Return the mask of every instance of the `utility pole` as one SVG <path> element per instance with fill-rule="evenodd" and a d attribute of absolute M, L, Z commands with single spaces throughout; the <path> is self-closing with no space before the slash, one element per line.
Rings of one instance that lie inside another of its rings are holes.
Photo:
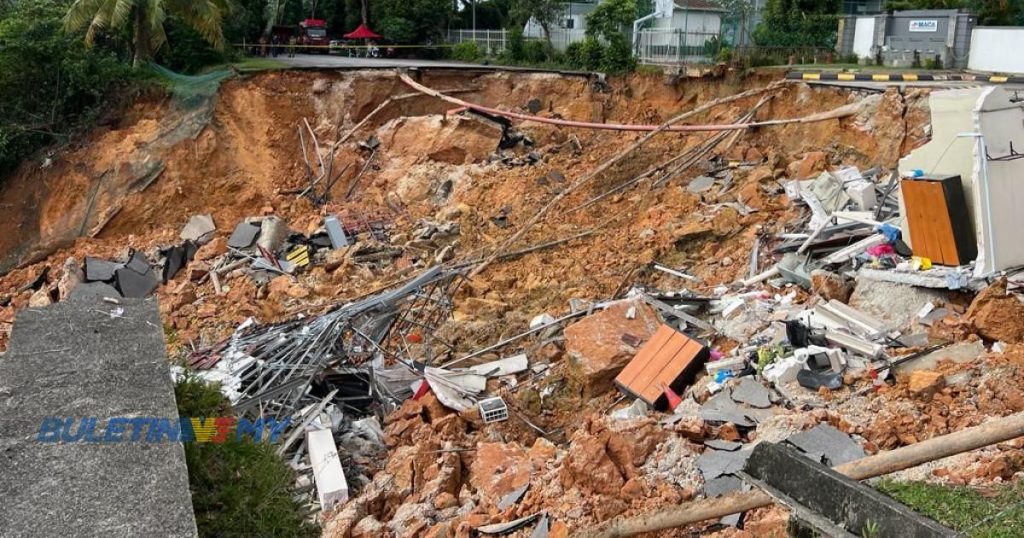
<path fill-rule="evenodd" d="M 474 42 L 476 37 L 476 6 L 477 0 L 472 0 L 472 24 L 473 36 Z"/>

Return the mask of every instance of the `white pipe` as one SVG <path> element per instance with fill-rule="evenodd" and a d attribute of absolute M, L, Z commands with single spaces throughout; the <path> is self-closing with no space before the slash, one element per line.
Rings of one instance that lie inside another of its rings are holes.
<path fill-rule="evenodd" d="M 656 11 L 638 19 L 633 22 L 633 33 L 632 37 L 633 41 L 632 46 L 633 46 L 634 54 L 638 54 L 638 48 L 639 26 L 648 20 L 656 18 L 662 15 L 660 12 Z"/>

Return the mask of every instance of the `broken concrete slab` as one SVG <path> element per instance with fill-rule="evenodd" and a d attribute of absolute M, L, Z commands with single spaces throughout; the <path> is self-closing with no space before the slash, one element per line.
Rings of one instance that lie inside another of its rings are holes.
<path fill-rule="evenodd" d="M 307 431 L 306 438 L 318 498 L 322 511 L 329 511 L 347 501 L 349 496 L 349 490 L 340 461 L 338 454 L 338 449 L 333 436 L 333 432 L 329 429 Z"/>
<path fill-rule="evenodd" d="M 116 298 L 121 297 L 120 292 L 111 285 L 101 282 L 87 282 L 78 285 L 74 288 L 69 296 L 69 300 L 101 300 L 104 298 Z"/>
<path fill-rule="evenodd" d="M 715 178 L 701 175 L 691 180 L 687 187 L 688 192 L 698 194 L 706 191 L 713 187 L 715 182 Z"/>
<path fill-rule="evenodd" d="M 347 247 L 350 243 L 342 225 L 337 217 L 332 215 L 325 218 L 324 223 L 330 242 L 332 248 L 337 249 Z"/>
<path fill-rule="evenodd" d="M 713 498 L 721 496 L 741 490 L 745 484 L 740 478 L 730 475 L 726 475 L 705 481 L 704 488 L 704 493 L 706 498 Z"/>
<path fill-rule="evenodd" d="M 193 215 L 181 231 L 179 236 L 182 240 L 191 241 L 201 244 L 208 242 L 212 237 L 217 228 L 211 215 L 206 214 L 204 215 Z"/>
<path fill-rule="evenodd" d="M 109 282 L 114 278 L 114 274 L 117 269 L 123 266 L 123 264 L 113 262 L 93 257 L 86 257 L 83 269 L 86 282 Z"/>
<path fill-rule="evenodd" d="M 760 443 L 753 451 L 743 470 L 749 480 L 794 511 L 797 519 L 809 523 L 826 536 L 894 536 L 951 537 L 962 535 L 916 513 L 908 507 L 867 485 L 847 477 L 825 466 L 808 459 L 795 450 L 782 444 Z"/>
<path fill-rule="evenodd" d="M 732 387 L 731 398 L 738 403 L 744 403 L 753 407 L 764 409 L 771 407 L 771 391 L 760 383 L 749 377 L 742 377 L 736 386 Z"/>
<path fill-rule="evenodd" d="M 132 298 L 140 298 L 145 297 L 158 288 L 159 282 L 154 272 L 151 270 L 141 274 L 127 266 L 116 270 L 115 275 L 116 285 L 122 296 Z"/>
<path fill-rule="evenodd" d="M 705 440 L 704 445 L 716 450 L 733 451 L 739 450 L 744 445 L 741 443 L 715 439 Z"/>
<path fill-rule="evenodd" d="M 724 475 L 733 475 L 742 470 L 751 453 L 751 449 L 738 450 L 733 452 L 707 449 L 697 458 L 695 464 L 702 473 L 704 477 L 705 481 L 714 479 Z"/>
<path fill-rule="evenodd" d="M 901 284 L 867 279 L 858 274 L 856 286 L 849 300 L 849 305 L 888 323 L 889 327 L 897 329 L 907 326 L 914 318 L 923 304 L 935 299 L 942 299 L 944 303 L 949 292 Z"/>
<path fill-rule="evenodd" d="M 261 227 L 244 222 L 240 222 L 235 228 L 228 240 L 228 247 L 240 249 L 244 249 L 252 247 L 257 237 L 260 233 Z"/>
<path fill-rule="evenodd" d="M 822 423 L 808 430 L 790 436 L 786 441 L 795 446 L 812 459 L 818 462 L 823 462 L 832 467 L 850 462 L 865 457 L 866 453 L 861 446 L 848 435 L 828 424 Z"/>
<path fill-rule="evenodd" d="M 894 373 L 898 375 L 907 375 L 916 370 L 933 370 L 937 368 L 940 361 L 947 360 L 960 364 L 973 361 L 984 354 L 986 350 L 981 340 L 959 342 L 897 365 L 894 369 Z"/>
<path fill-rule="evenodd" d="M 116 417 L 156 417 L 176 425 L 179 419 L 167 360 L 161 320 L 156 300 L 120 299 L 123 316 L 114 318 L 95 312 L 101 300 L 78 299 L 60 302 L 42 309 L 20 311 L 14 323 L 10 347 L 0 364 L 0 405 L 4 410 L 4 420 L 0 421 L 0 444 L 3 448 L 3 485 L 0 489 L 0 534 L 7 536 L 148 536 L 193 537 L 197 535 L 183 449 L 180 441 L 128 442 L 128 430 L 119 435 L 111 426 Z M 54 428 L 54 442 L 40 440 L 41 428 L 47 418 L 74 419 L 75 429 Z M 84 417 L 98 417 L 94 435 L 82 436 Z M 153 422 L 143 426 L 142 439 L 147 439 Z"/>
<path fill-rule="evenodd" d="M 275 216 L 270 216 L 263 219 L 260 224 L 260 232 L 256 244 L 270 252 L 275 253 L 282 247 L 290 232 L 287 223 L 283 220 Z"/>

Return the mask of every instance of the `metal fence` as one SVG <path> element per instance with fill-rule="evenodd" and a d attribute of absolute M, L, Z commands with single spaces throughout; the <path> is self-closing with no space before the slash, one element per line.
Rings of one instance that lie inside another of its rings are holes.
<path fill-rule="evenodd" d="M 680 29 L 644 29 L 638 34 L 636 54 L 640 63 L 653 64 L 678 64 L 711 62 L 715 60 L 721 48 L 721 41 L 719 33 L 692 32 L 686 32 Z"/>
<path fill-rule="evenodd" d="M 465 42 L 475 42 L 481 51 L 489 55 L 495 55 L 506 49 L 508 33 L 507 30 L 471 30 L 453 29 L 448 31 L 447 40 L 449 44 L 457 44 Z"/>

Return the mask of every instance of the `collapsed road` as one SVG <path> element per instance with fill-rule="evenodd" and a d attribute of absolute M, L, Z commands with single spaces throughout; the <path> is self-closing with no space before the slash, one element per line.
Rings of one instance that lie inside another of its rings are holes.
<path fill-rule="evenodd" d="M 6 273 L 0 281 L 0 364 L 17 366 L 22 317 L 71 307 L 77 290 L 101 287 L 97 318 L 107 324 L 119 305 L 158 304 L 170 373 L 215 381 L 239 418 L 283 424 L 275 450 L 295 471 L 295 494 L 328 536 L 625 536 L 658 530 L 669 535 L 766 536 L 797 526 L 835 535 L 864 535 L 877 526 L 907 524 L 927 536 L 957 534 L 857 481 L 877 476 L 989 488 L 1021 477 L 1020 412 L 1024 412 L 1024 304 L 1018 299 L 1024 258 L 1006 234 L 1018 218 L 990 193 L 1015 194 L 1005 178 L 1022 171 L 1001 125 L 1022 125 L 1011 93 L 992 89 L 868 89 L 809 86 L 771 71 L 690 79 L 643 75 L 609 79 L 552 73 L 437 71 L 281 72 L 229 78 L 207 100 L 143 100 L 45 166 L 26 162 L 0 190 L 4 225 L 26 231 L 0 238 Z M 967 123 L 978 125 L 988 153 L 955 135 Z M 833 502 L 810 498 L 794 487 L 817 482 Z M 771 472 L 774 465 L 793 471 L 791 482 Z"/>

